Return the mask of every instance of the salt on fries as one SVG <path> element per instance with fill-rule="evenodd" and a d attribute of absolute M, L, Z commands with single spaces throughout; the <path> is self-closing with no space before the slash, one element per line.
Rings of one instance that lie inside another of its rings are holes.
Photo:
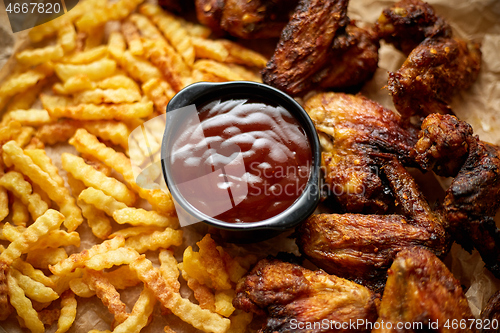
<path fill-rule="evenodd" d="M 110 326 L 113 332 L 138 332 L 148 324 L 158 302 L 185 322 L 207 333 L 244 332 L 252 316 L 246 313 L 235 311 L 231 304 L 236 282 L 250 268 L 251 258 L 232 258 L 208 236 L 198 243 L 199 252 L 188 246 L 184 251 L 183 262 L 177 263 L 172 248 L 183 246 L 183 238 L 170 193 L 160 183 L 142 188 L 138 183 L 127 150 L 131 131 L 152 117 L 165 113 L 168 102 L 182 88 L 197 81 L 260 80 L 257 72 L 268 61 L 262 56 L 231 41 L 209 38 L 210 30 L 166 12 L 156 5 L 142 4 L 142 0 L 84 0 L 63 16 L 29 30 L 29 36 L 37 47 L 24 49 L 14 56 L 18 63 L 15 71 L 0 84 L 0 111 L 4 112 L 0 125 L 0 238 L 5 246 L 0 246 L 0 320 L 5 320 L 15 310 L 20 325 L 34 332 L 45 332 L 45 326 L 57 325 L 57 333 L 67 332 L 77 319 L 77 297 L 98 297 L 116 319 Z M 142 291 L 134 305 L 128 303 L 129 312 L 118 291 L 143 283 Z M 44 147 L 67 142 L 76 148 L 77 153 L 60 155 Z M 190 287 L 198 304 L 180 296 L 181 289 Z M 119 27 L 105 34 L 106 22 L 119 20 Z M 96 237 L 89 248 L 87 226 Z M 158 257 L 159 267 L 143 255 Z M 180 274 L 189 283 L 181 288 Z M 164 326 L 164 332 L 174 332 L 169 326 Z"/>

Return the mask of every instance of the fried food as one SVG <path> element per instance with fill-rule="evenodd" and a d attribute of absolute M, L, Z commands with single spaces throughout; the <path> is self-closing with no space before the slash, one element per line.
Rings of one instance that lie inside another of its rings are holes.
<path fill-rule="evenodd" d="M 301 332 L 332 332 L 335 330 L 321 329 L 321 325 L 314 325 L 323 321 L 347 322 L 360 319 L 372 322 L 378 317 L 375 305 L 375 295 L 368 289 L 355 283 L 321 271 L 311 271 L 298 265 L 281 261 L 277 259 L 262 259 L 238 284 L 236 290 L 236 296 L 233 302 L 234 306 L 238 309 L 259 314 L 265 314 L 267 318 L 266 322 L 259 332 L 298 332 L 297 327 L 293 327 L 294 322 L 305 327 Z M 349 331 L 341 329 L 337 332 L 345 332 Z"/>
<path fill-rule="evenodd" d="M 296 236 L 296 241 L 302 253 L 319 267 L 323 268 L 329 273 L 350 279 L 376 290 L 381 290 L 384 286 L 387 270 L 398 252 L 408 247 L 417 246 L 425 247 L 439 256 L 445 256 L 449 248 L 449 238 L 445 230 L 446 224 L 439 214 L 433 211 L 419 190 L 413 178 L 397 160 L 393 160 L 386 163 L 383 168 L 383 172 L 390 182 L 391 189 L 405 215 L 322 214 L 312 216 L 297 229 Z"/>
<path fill-rule="evenodd" d="M 468 89 L 477 78 L 481 65 L 481 53 L 479 44 L 458 39 L 440 37 L 438 38 L 427 38 L 412 51 L 402 66 L 398 71 L 389 73 L 388 88 L 393 98 L 394 105 L 404 120 L 409 121 L 411 116 L 417 116 L 423 118 L 432 113 L 451 113 L 449 104 L 453 95 L 462 90 Z"/>
<path fill-rule="evenodd" d="M 435 13 L 431 5 L 421 0 L 403 0 L 396 3 L 391 7 L 384 10 L 378 20 L 375 27 L 379 37 L 392 44 L 399 50 L 407 55 L 423 41 L 429 37 L 443 37 L 448 38 L 452 36 L 452 31 L 450 25 L 440 16 Z"/>
<path fill-rule="evenodd" d="M 281 37 L 274 54 L 263 72 L 263 82 L 279 89 L 291 95 L 298 95 L 309 89 L 311 78 L 316 73 L 327 63 L 332 45 L 338 30 L 347 25 L 348 21 L 346 14 L 348 1 L 344 0 L 334 0 L 320 1 L 316 0 L 308 1 L 303 0 L 299 4 L 288 24 L 283 31 Z"/>
<path fill-rule="evenodd" d="M 450 115 L 442 115 L 435 114 L 427 116 L 422 125 L 422 130 L 413 155 L 423 168 L 428 170 L 432 167 L 436 173 L 447 176 L 455 177 L 447 190 L 443 206 L 445 217 L 449 224 L 450 230 L 456 241 L 469 251 L 474 247 L 478 250 L 488 269 L 496 276 L 500 276 L 500 236 L 494 221 L 495 215 L 500 207 L 500 147 L 479 140 L 473 133 L 470 125 Z"/>
<path fill-rule="evenodd" d="M 495 294 L 490 297 L 487 304 L 481 313 L 481 318 L 484 324 L 485 323 L 489 322 L 488 323 L 492 324 L 493 320 L 500 321 L 500 291 L 497 291 Z"/>
<path fill-rule="evenodd" d="M 356 96 L 339 93 L 320 93 L 307 100 L 304 106 L 312 120 L 319 134 L 323 150 L 322 157 L 322 165 L 325 175 L 326 184 L 330 193 L 335 199 L 342 211 L 353 213 L 381 213 L 387 210 L 392 199 L 387 193 L 390 192 L 387 183 L 378 175 L 382 163 L 373 156 L 379 153 L 388 153 L 399 158 L 405 163 L 410 160 L 409 155 L 417 139 L 417 130 L 410 126 L 406 126 L 398 115 L 375 102 L 367 99 L 360 95 Z"/>
<path fill-rule="evenodd" d="M 457 330 L 445 327 L 445 323 L 454 320 L 460 323 L 464 321 L 468 323 L 465 327 L 460 327 L 460 332 L 475 332 L 475 326 L 470 325 L 470 320 L 474 319 L 461 286 L 444 264 L 432 253 L 422 248 L 409 248 L 398 253 L 388 273 L 388 279 L 380 305 L 378 322 L 392 323 L 392 329 L 375 329 L 371 332 L 398 332 L 396 324 L 400 322 L 407 323 L 422 323 L 418 329 L 414 324 L 411 329 L 404 332 L 416 332 L 428 330 L 435 332 L 453 332 Z M 435 323 L 439 322 L 439 328 Z"/>

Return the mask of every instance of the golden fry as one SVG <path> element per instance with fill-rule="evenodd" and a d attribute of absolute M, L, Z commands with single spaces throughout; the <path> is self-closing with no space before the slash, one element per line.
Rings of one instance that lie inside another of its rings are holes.
<path fill-rule="evenodd" d="M 175 230 L 170 228 L 166 228 L 163 232 L 156 231 L 151 234 L 144 234 L 127 238 L 125 245 L 136 250 L 137 252 L 142 253 L 149 251 L 154 251 L 160 248 L 168 248 L 171 246 L 180 246 L 182 243 L 182 230 Z"/>
<path fill-rule="evenodd" d="M 19 63 L 26 66 L 34 66 L 50 61 L 57 60 L 63 57 L 64 53 L 63 48 L 59 45 L 54 46 L 47 46 L 42 48 L 30 49 L 25 50 L 16 54 L 16 58 Z"/>
<path fill-rule="evenodd" d="M 89 298 L 95 295 L 95 291 L 90 288 L 87 283 L 84 282 L 83 278 L 74 278 L 76 279 L 72 279 L 69 283 L 69 286 L 72 292 L 76 295 L 83 298 Z"/>
<path fill-rule="evenodd" d="M 26 296 L 35 301 L 43 303 L 52 301 L 60 297 L 53 289 L 45 286 L 41 283 L 36 281 L 25 275 L 21 274 L 17 269 L 11 268 L 10 272 L 11 274 L 18 284 L 23 290 Z"/>
<path fill-rule="evenodd" d="M 30 251 L 26 257 L 26 261 L 33 265 L 34 267 L 42 269 L 48 269 L 50 265 L 56 265 L 59 261 L 67 259 L 68 257 L 67 253 L 64 248 L 46 248 L 44 249 L 39 249 L 36 251 Z"/>
<path fill-rule="evenodd" d="M 225 317 L 229 317 L 235 310 L 234 306 L 232 305 L 232 301 L 235 295 L 235 294 L 234 290 L 230 289 L 226 290 L 218 290 L 215 294 L 215 312 Z"/>
<path fill-rule="evenodd" d="M 122 247 L 117 249 L 106 252 L 107 253 L 97 254 L 90 258 L 85 262 L 85 266 L 90 269 L 98 271 L 113 267 L 114 266 L 119 266 L 124 264 L 128 264 L 135 260 L 139 257 L 139 253 L 131 248 L 126 247 Z"/>
<path fill-rule="evenodd" d="M 78 93 L 74 95 L 75 101 L 77 104 L 88 103 L 98 104 L 105 103 L 130 103 L 137 102 L 141 100 L 141 96 L 139 92 L 135 90 L 126 89 L 122 88 L 116 89 L 104 89 L 106 90 L 99 89 L 83 91 Z"/>
<path fill-rule="evenodd" d="M 219 41 L 207 39 L 202 38 L 192 37 L 192 41 L 196 54 L 196 58 L 200 58 L 211 59 L 220 62 L 225 62 L 229 55 L 229 53 L 225 46 Z"/>
<path fill-rule="evenodd" d="M 21 147 L 25 147 L 31 140 L 32 139 L 34 134 L 35 134 L 35 130 L 33 127 L 25 126 L 23 127 L 22 128 L 21 132 L 19 135 L 15 140 L 17 144 Z"/>
<path fill-rule="evenodd" d="M 19 258 L 12 263 L 12 267 L 16 269 L 22 273 L 22 274 L 27 276 L 34 280 L 39 282 L 48 287 L 53 288 L 55 287 L 55 283 L 40 270 L 36 269 L 30 264 L 26 262 Z"/>
<path fill-rule="evenodd" d="M 61 296 L 61 307 L 60 316 L 58 320 L 57 327 L 58 327 L 56 333 L 64 333 L 69 330 L 76 318 L 77 310 L 77 302 L 73 293 L 69 291 L 65 291 Z"/>
<path fill-rule="evenodd" d="M 172 88 L 169 83 L 162 79 L 158 78 L 154 78 L 146 82 L 142 86 L 142 90 L 154 104 L 157 112 L 161 113 L 165 113 L 167 105 L 170 100 L 175 94 L 175 92 Z"/>
<path fill-rule="evenodd" d="M 137 56 L 141 56 L 144 52 L 141 39 L 139 32 L 133 23 L 127 20 L 121 24 L 121 30 L 128 44 L 131 54 Z"/>
<path fill-rule="evenodd" d="M 138 278 L 136 272 L 130 269 L 129 265 L 125 265 L 120 267 L 110 272 L 105 272 L 104 275 L 116 289 L 125 289 L 129 287 L 135 286 L 141 282 Z"/>
<path fill-rule="evenodd" d="M 66 219 L 64 224 L 69 231 L 75 230 L 83 221 L 80 209 L 76 206 L 74 198 L 69 193 L 67 189 L 58 185 L 52 178 L 37 165 L 33 161 L 30 157 L 24 154 L 21 148 L 11 141 L 3 145 L 3 150 L 9 157 L 19 170 L 33 181 L 42 187 L 52 200 L 54 200 L 59 206 Z"/>
<path fill-rule="evenodd" d="M 159 256 L 160 264 L 160 271 L 164 279 L 166 279 L 170 286 L 177 292 L 178 292 L 180 288 L 180 284 L 178 280 L 179 276 L 179 272 L 177 260 L 175 258 L 172 251 L 164 249 L 160 251 Z"/>
<path fill-rule="evenodd" d="M 133 227 L 122 229 L 119 230 L 108 236 L 111 238 L 118 236 L 121 236 L 125 238 L 136 236 L 143 234 L 150 234 L 156 231 L 163 231 L 164 229 L 165 228 L 150 226 L 141 226 L 137 227 Z"/>
<path fill-rule="evenodd" d="M 113 333 L 121 333 L 138 332 L 144 327 L 148 324 L 149 317 L 150 317 L 153 311 L 156 300 L 154 293 L 145 286 L 134 306 L 131 313 L 126 320 L 114 328 Z"/>
<path fill-rule="evenodd" d="M 46 155 L 45 150 L 41 149 L 27 149 L 23 152 L 32 159 L 34 163 L 40 167 L 43 171 L 50 175 L 50 176 L 59 186 L 64 187 L 64 181 L 60 175 L 59 176 L 59 171 L 57 167 L 53 164 L 51 159 Z"/>
<path fill-rule="evenodd" d="M 101 45 L 86 51 L 76 53 L 65 56 L 58 61 L 60 62 L 70 64 L 88 64 L 96 61 L 104 57 L 108 54 L 108 49 L 105 45 Z"/>
<path fill-rule="evenodd" d="M 63 24 L 58 31 L 57 34 L 58 43 L 66 53 L 73 51 L 76 47 L 76 44 L 77 36 L 75 28 L 73 24 L 69 22 L 68 22 L 64 24 Z"/>
<path fill-rule="evenodd" d="M 90 187 L 80 193 L 78 200 L 81 200 L 86 203 L 90 204 L 103 211 L 109 216 L 113 216 L 114 212 L 121 209 L 127 208 L 127 205 L 117 200 L 111 196 L 106 195 L 103 191 Z"/>
<path fill-rule="evenodd" d="M 77 75 L 85 74 L 90 80 L 95 81 L 100 80 L 113 75 L 116 69 L 116 62 L 112 60 L 108 59 L 103 59 L 87 64 L 56 64 L 54 69 L 57 75 L 61 80 L 66 81 L 70 78 Z"/>
<path fill-rule="evenodd" d="M 126 49 L 126 44 L 124 36 L 118 31 L 112 31 L 108 39 L 108 46 L 107 44 L 109 54 L 114 58 L 114 60 L 121 64 L 123 67 L 123 55 Z"/>
<path fill-rule="evenodd" d="M 125 224 L 127 223 L 136 226 L 147 226 L 166 227 L 170 227 L 175 228 L 179 225 L 177 217 L 167 217 L 159 214 L 154 211 L 147 211 L 143 209 L 139 208 L 133 208 L 129 207 L 114 211 L 112 215 L 115 221 L 120 224 Z"/>
<path fill-rule="evenodd" d="M 9 115 L 13 120 L 18 121 L 23 125 L 30 126 L 38 126 L 46 124 L 53 122 L 53 121 L 50 117 L 49 113 L 45 110 L 30 109 L 28 110 L 15 110 L 10 112 Z"/>

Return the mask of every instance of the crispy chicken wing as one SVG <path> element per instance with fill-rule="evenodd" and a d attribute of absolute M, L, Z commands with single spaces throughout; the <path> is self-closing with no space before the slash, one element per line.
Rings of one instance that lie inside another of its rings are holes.
<path fill-rule="evenodd" d="M 435 14 L 434 9 L 427 3 L 420 0 L 403 0 L 398 2 L 391 7 L 384 10 L 376 24 L 376 30 L 381 38 L 392 44 L 407 55 L 427 37 L 452 37 L 452 32 L 451 27 L 443 18 Z"/>
<path fill-rule="evenodd" d="M 284 28 L 288 21 L 299 0 L 196 0 L 196 8 L 198 20 L 202 23 L 207 25 L 216 32 L 220 33 L 223 31 L 227 32 L 233 36 L 247 39 L 270 38 L 279 37 L 283 28 Z"/>
<path fill-rule="evenodd" d="M 352 329 L 337 330 L 328 324 L 332 321 L 343 323 L 360 319 L 372 322 L 376 320 L 377 315 L 374 301 L 376 297 L 370 290 L 360 285 L 333 275 L 329 275 L 322 271 L 312 271 L 295 264 L 288 263 L 275 259 L 263 259 L 257 263 L 250 273 L 239 281 L 236 290 L 236 296 L 232 304 L 237 308 L 249 312 L 268 315 L 265 326 L 258 332 L 264 333 L 293 332 L 297 333 L 336 332 L 354 332 Z"/>
<path fill-rule="evenodd" d="M 450 113 L 451 111 L 448 105 L 452 96 L 459 91 L 468 89 L 476 79 L 480 70 L 481 56 L 479 44 L 451 38 L 427 38 L 412 51 L 400 69 L 396 72 L 389 73 L 388 88 L 392 96 L 396 108 L 405 120 L 409 120 L 410 116 L 416 115 L 423 118 L 432 113 Z"/>
<path fill-rule="evenodd" d="M 452 326 L 452 320 L 467 322 L 466 328 L 461 327 L 460 332 L 476 332 L 469 328 L 470 324 L 469 320 L 474 319 L 460 284 L 442 262 L 432 253 L 422 248 L 417 247 L 403 250 L 398 253 L 388 272 L 388 278 L 380 306 L 378 323 L 386 323 L 378 326 L 382 329 L 373 329 L 373 333 L 406 332 L 458 332 Z M 405 329 L 397 329 L 397 323 L 408 323 Z M 448 320 L 449 328 L 444 327 Z"/>
<path fill-rule="evenodd" d="M 380 153 L 388 153 L 398 157 L 405 163 L 410 160 L 409 155 L 417 140 L 417 131 L 414 127 L 404 125 L 400 117 L 390 110 L 384 108 L 379 104 L 364 97 L 331 92 L 318 94 L 307 100 L 304 107 L 313 121 L 319 134 L 323 149 L 322 160 L 326 183 L 331 194 L 335 197 L 343 211 L 355 213 L 381 213 L 387 210 L 389 202 L 393 200 L 388 185 L 379 176 L 381 163 L 373 156 Z"/>
<path fill-rule="evenodd" d="M 296 234 L 296 242 L 301 252 L 316 265 L 329 273 L 350 279 L 376 290 L 381 290 L 384 284 L 387 271 L 397 253 L 406 248 L 416 246 L 421 246 L 429 249 L 439 256 L 444 256 L 449 248 L 449 240 L 445 230 L 445 225 L 440 215 L 432 211 L 413 179 L 399 161 L 394 159 L 387 162 L 383 168 L 384 173 L 388 179 L 392 190 L 405 215 L 322 214 L 313 216 L 298 227 Z"/>
<path fill-rule="evenodd" d="M 449 115 L 429 115 L 423 122 L 421 136 L 412 154 L 425 170 L 433 166 L 435 172 L 448 176 L 456 176 L 447 191 L 444 203 L 444 212 L 454 238 L 469 251 L 474 247 L 479 251 L 488 269 L 500 278 L 500 232 L 497 228 L 493 219 L 500 206 L 500 147 L 480 141 L 478 137 L 473 135 L 472 130 L 469 125 Z"/>
<path fill-rule="evenodd" d="M 483 322 L 483 325 L 487 325 L 491 328 L 497 327 L 500 323 L 500 291 L 498 291 L 490 297 L 487 304 L 481 313 L 481 318 Z M 486 328 L 481 332 L 487 332 L 490 330 Z M 492 322 L 496 319 L 496 323 Z"/>

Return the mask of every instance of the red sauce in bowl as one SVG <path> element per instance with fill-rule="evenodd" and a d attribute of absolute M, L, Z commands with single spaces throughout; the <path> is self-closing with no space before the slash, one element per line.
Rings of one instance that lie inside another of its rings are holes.
<path fill-rule="evenodd" d="M 253 222 L 262 221 L 277 215 L 289 208 L 302 193 L 309 179 L 312 165 L 312 153 L 308 138 L 299 122 L 284 108 L 257 101 L 239 100 L 228 100 L 211 102 L 203 106 L 198 114 L 200 119 L 191 119 L 179 125 L 170 158 L 172 175 L 182 196 L 192 205 L 201 212 L 225 222 Z"/>

